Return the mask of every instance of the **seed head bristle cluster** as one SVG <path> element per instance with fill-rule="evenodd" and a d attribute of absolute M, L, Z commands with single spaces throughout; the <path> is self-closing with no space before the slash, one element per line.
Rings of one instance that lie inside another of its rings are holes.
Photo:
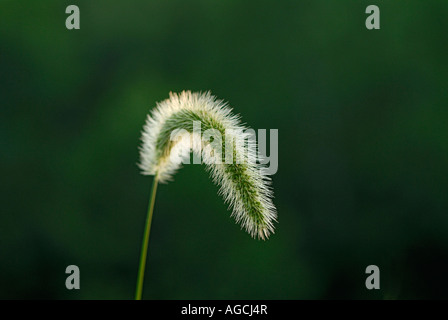
<path fill-rule="evenodd" d="M 274 223 L 277 217 L 276 209 L 272 201 L 273 194 L 270 184 L 270 178 L 265 174 L 263 165 L 256 161 L 258 156 L 256 146 L 244 143 L 249 134 L 245 132 L 246 127 L 242 125 L 238 116 L 232 114 L 231 110 L 224 101 L 218 100 L 209 93 L 193 93 L 189 91 L 184 91 L 179 94 L 171 93 L 168 99 L 158 103 L 156 107 L 148 116 L 142 134 L 142 145 L 140 149 L 140 161 L 139 166 L 144 175 L 156 175 L 161 183 L 169 181 L 181 165 L 181 161 L 173 161 L 172 153 L 187 150 L 200 155 L 215 184 L 220 186 L 219 192 L 232 210 L 232 215 L 239 224 L 254 238 L 267 239 L 274 230 Z M 223 145 L 220 150 L 201 134 L 208 130 L 215 130 L 223 136 Z M 172 140 L 172 133 L 180 130 L 189 133 L 193 139 L 182 139 Z M 234 156 L 232 163 L 215 161 L 218 154 L 221 158 L 225 152 L 231 152 Z M 194 122 L 200 122 L 200 134 L 194 131 Z M 199 139 L 199 145 L 191 142 L 195 139 Z M 233 141 L 227 145 L 224 141 Z"/>

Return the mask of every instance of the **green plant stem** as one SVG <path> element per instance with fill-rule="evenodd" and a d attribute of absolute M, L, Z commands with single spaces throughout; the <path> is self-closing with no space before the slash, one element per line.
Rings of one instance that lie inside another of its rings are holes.
<path fill-rule="evenodd" d="M 144 277 L 148 248 L 150 232 L 154 206 L 157 188 L 158 182 L 158 178 L 157 173 L 154 178 L 148 208 L 146 223 L 143 240 L 139 267 L 135 300 L 141 300 L 143 287 Z"/>

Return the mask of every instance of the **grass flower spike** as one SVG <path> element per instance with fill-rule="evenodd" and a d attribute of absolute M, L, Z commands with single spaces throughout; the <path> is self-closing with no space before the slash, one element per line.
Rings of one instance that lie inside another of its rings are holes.
<path fill-rule="evenodd" d="M 202 94 L 185 91 L 180 94 L 171 93 L 170 98 L 159 103 L 148 117 L 143 131 L 140 166 L 143 174 L 150 175 L 157 175 L 160 182 L 166 182 L 170 180 L 175 172 L 180 167 L 180 162 L 174 162 L 170 156 L 176 145 L 170 139 L 172 131 L 182 129 L 193 134 L 193 121 L 201 121 L 201 133 L 210 129 L 217 130 L 228 141 L 234 141 L 232 153 L 236 155 L 233 163 L 216 163 L 215 159 L 210 159 L 210 153 L 200 151 L 205 150 L 204 145 L 210 145 L 209 141 L 205 141 L 203 136 L 199 150 L 193 143 L 193 152 L 200 152 L 214 182 L 220 186 L 220 192 L 225 200 L 233 209 L 232 215 L 247 231 L 251 236 L 266 239 L 274 229 L 273 222 L 276 218 L 275 208 L 271 200 L 272 192 L 269 187 L 269 177 L 263 174 L 263 169 L 260 164 L 256 163 L 256 152 L 254 148 L 247 150 L 241 136 L 246 128 L 241 125 L 239 119 L 231 113 L 231 109 L 224 103 L 208 93 Z M 217 150 L 216 154 L 224 155 L 226 151 Z M 228 134 L 234 134 L 238 135 L 229 139 Z M 223 150 L 225 147 L 225 142 L 223 138 Z"/>
<path fill-rule="evenodd" d="M 272 201 L 272 190 L 270 186 L 270 179 L 265 171 L 265 167 L 260 163 L 256 145 L 252 143 L 247 143 L 250 139 L 250 134 L 241 123 L 239 117 L 233 114 L 227 104 L 208 93 L 193 93 L 184 90 L 181 94 L 171 93 L 168 99 L 158 103 L 156 108 L 148 115 L 142 135 L 142 145 L 140 149 L 140 159 L 139 166 L 143 174 L 155 176 L 149 207 L 142 252 L 137 293 L 137 300 L 141 294 L 141 290 L 147 246 L 157 183 L 170 181 L 183 162 L 178 160 L 188 158 L 189 163 L 190 151 L 205 164 L 215 184 L 220 187 L 219 192 L 232 211 L 231 215 L 253 238 L 267 239 L 274 230 L 274 223 L 277 217 L 276 209 Z M 211 140 L 209 132 L 214 133 Z M 172 156 L 180 153 L 180 157 Z"/>

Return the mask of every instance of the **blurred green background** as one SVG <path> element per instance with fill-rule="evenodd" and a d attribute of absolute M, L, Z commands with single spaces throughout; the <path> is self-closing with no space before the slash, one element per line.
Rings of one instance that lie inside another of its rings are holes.
<path fill-rule="evenodd" d="M 142 237 L 152 177 L 141 176 L 137 167 L 140 134 L 147 113 L 171 91 L 208 90 L 231 105 L 253 129 L 279 129 L 279 170 L 272 178 L 279 218 L 275 235 L 267 242 L 254 240 L 237 226 L 202 166 L 187 165 L 176 174 L 174 182 L 159 186 L 152 229 L 144 291 L 144 299 L 415 299 L 448 298 L 448 90 L 448 1 L 434 1 L 195 1 L 110 1 L 0 1 L 0 164 L 1 175 L 0 254 L 0 299 L 133 299 Z M 381 11 L 381 30 L 368 31 L 365 27 L 366 6 L 376 3 Z M 81 269 L 81 290 L 65 289 L 65 267 L 74 263 Z M 76 3 L 81 10 L 81 30 L 65 29 L 65 7 Z M 365 289 L 365 268 L 373 263 L 381 269 L 381 290 Z"/>

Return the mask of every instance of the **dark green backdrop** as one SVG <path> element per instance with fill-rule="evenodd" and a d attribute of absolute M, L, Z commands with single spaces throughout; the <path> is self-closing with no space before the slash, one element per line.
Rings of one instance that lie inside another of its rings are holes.
<path fill-rule="evenodd" d="M 159 186 L 154 215 L 144 293 L 145 299 L 383 299 L 448 298 L 448 158 L 447 57 L 448 3 L 444 1 L 211 1 L 136 1 L 0 1 L 0 202 L 0 299 L 133 299 L 144 223 L 152 178 L 140 175 L 137 165 L 140 133 L 148 111 L 171 91 L 207 90 L 227 101 L 252 129 L 279 129 L 279 171 L 272 178 L 279 217 L 275 235 L 265 242 L 251 239 L 234 221 L 202 166 L 185 166 L 169 184 Z M 81 270 L 81 290 L 71 291 L 65 289 L 65 267 L 75 263 Z M 365 268 L 373 263 L 381 269 L 381 290 L 368 291 L 365 287 Z M 365 27 L 366 6 L 376 3 L 381 11 L 381 30 L 368 31 Z M 81 10 L 81 30 L 65 29 L 65 7 L 76 3 Z"/>

